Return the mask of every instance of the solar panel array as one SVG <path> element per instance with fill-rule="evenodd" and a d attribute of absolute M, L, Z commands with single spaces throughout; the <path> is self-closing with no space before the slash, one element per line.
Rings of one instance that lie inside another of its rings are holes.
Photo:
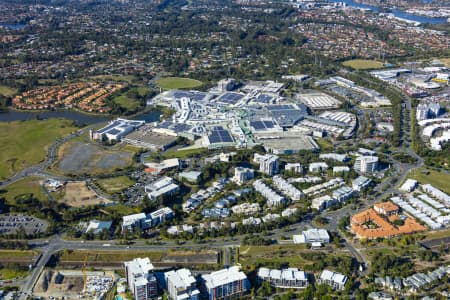
<path fill-rule="evenodd" d="M 258 131 L 273 128 L 275 127 L 273 122 L 271 121 L 266 121 L 260 120 L 262 121 L 252 121 L 250 122 L 250 126 L 254 128 L 254 129 Z"/>
<path fill-rule="evenodd" d="M 282 104 L 278 105 L 272 105 L 267 107 L 267 109 L 271 111 L 278 110 L 288 110 L 297 109 L 292 105 L 285 104 Z"/>
<path fill-rule="evenodd" d="M 178 99 L 185 98 L 185 97 L 188 98 L 199 101 L 203 100 L 207 94 L 203 92 L 195 91 L 196 92 L 186 91 L 175 91 L 173 94 L 174 98 Z"/>
<path fill-rule="evenodd" d="M 221 126 L 217 126 L 212 128 L 210 133 L 208 136 L 208 138 L 211 144 L 220 143 L 232 143 L 233 141 L 233 139 L 228 131 Z"/>
<path fill-rule="evenodd" d="M 263 94 L 261 94 L 257 96 L 256 101 L 257 102 L 264 103 L 268 104 L 273 97 L 269 95 Z"/>
<path fill-rule="evenodd" d="M 235 93 L 226 93 L 219 97 L 221 98 L 217 99 L 221 102 L 229 104 L 235 104 L 244 97 L 243 95 Z"/>

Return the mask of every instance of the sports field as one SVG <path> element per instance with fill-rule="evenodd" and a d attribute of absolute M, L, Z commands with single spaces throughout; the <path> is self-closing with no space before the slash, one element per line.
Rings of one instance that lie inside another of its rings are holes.
<path fill-rule="evenodd" d="M 384 64 L 381 62 L 373 60 L 355 59 L 352 60 L 348 60 L 343 62 L 342 65 L 356 70 L 358 70 L 379 69 L 384 67 Z"/>
<path fill-rule="evenodd" d="M 48 147 L 55 142 L 56 138 L 64 136 L 77 129 L 71 123 L 71 121 L 60 119 L 51 119 L 47 120 L 38 120 L 7 122 L 0 123 L 0 179 L 6 178 L 25 168 L 38 163 L 44 160 L 46 156 Z"/>
<path fill-rule="evenodd" d="M 157 81 L 158 86 L 165 90 L 176 89 L 191 89 L 201 87 L 203 83 L 200 81 L 192 79 L 187 78 L 173 77 L 165 77 L 167 78 L 162 78 Z"/>

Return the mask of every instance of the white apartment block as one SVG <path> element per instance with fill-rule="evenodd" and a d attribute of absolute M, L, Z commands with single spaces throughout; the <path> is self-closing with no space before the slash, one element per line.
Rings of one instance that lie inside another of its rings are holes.
<path fill-rule="evenodd" d="M 150 258 L 137 258 L 135 259 L 124 263 L 127 282 L 130 290 L 133 294 L 136 300 L 146 300 L 154 298 L 157 296 L 157 283 L 156 278 L 153 273 L 154 268 L 149 259 Z"/>
<path fill-rule="evenodd" d="M 200 293 L 196 285 L 196 281 L 195 277 L 191 274 L 190 270 L 184 268 L 176 271 L 171 271 L 164 273 L 164 277 L 168 293 L 169 299 L 174 300 L 199 300 Z"/>
<path fill-rule="evenodd" d="M 249 168 L 237 167 L 236 166 L 234 177 L 231 179 L 235 182 L 239 184 L 243 184 L 245 182 L 254 178 L 254 170 Z"/>
<path fill-rule="evenodd" d="M 259 153 L 255 153 L 253 161 L 259 163 L 259 171 L 270 176 L 272 176 L 279 173 L 279 157 L 275 155 L 268 154 L 262 155 L 257 154 Z"/>
<path fill-rule="evenodd" d="M 285 170 L 289 172 L 299 173 L 303 173 L 303 166 L 299 163 L 287 163 L 285 166 Z"/>
<path fill-rule="evenodd" d="M 345 285 L 348 279 L 345 275 L 331 271 L 327 270 L 323 270 L 318 281 L 319 283 L 324 284 L 331 286 L 332 289 L 337 290 L 343 290 L 345 289 Z"/>
<path fill-rule="evenodd" d="M 269 281 L 270 285 L 278 288 L 289 288 L 302 289 L 307 287 L 309 283 L 306 273 L 295 268 L 282 269 L 282 270 L 263 268 L 259 268 L 257 277 L 260 282 L 265 281 Z"/>
<path fill-rule="evenodd" d="M 374 156 L 360 156 L 356 158 L 354 166 L 354 169 L 359 172 L 364 173 L 372 173 L 376 171 L 378 166 L 378 157 Z"/>
<path fill-rule="evenodd" d="M 303 195 L 303 193 L 294 186 L 280 176 L 278 175 L 273 177 L 273 182 L 276 188 L 282 192 L 285 195 L 290 198 L 294 201 L 297 201 L 301 199 Z"/>
<path fill-rule="evenodd" d="M 264 197 L 265 197 L 269 206 L 278 206 L 283 204 L 286 203 L 286 199 L 274 191 L 260 180 L 258 180 L 253 183 L 253 186 L 257 192 L 258 192 Z"/>

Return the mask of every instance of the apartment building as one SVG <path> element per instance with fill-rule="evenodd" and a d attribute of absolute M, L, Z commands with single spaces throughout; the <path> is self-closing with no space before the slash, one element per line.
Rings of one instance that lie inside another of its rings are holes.
<path fill-rule="evenodd" d="M 127 282 L 129 288 L 133 295 L 136 300 L 143 300 L 152 299 L 157 297 L 157 283 L 156 278 L 153 273 L 154 268 L 149 258 L 138 258 L 124 263 Z"/>
<path fill-rule="evenodd" d="M 200 295 L 198 288 L 197 290 L 196 280 L 190 271 L 190 270 L 184 268 L 176 271 L 173 270 L 168 272 L 164 273 L 164 277 L 169 297 L 172 300 L 198 300 Z"/>
<path fill-rule="evenodd" d="M 257 276 L 259 282 L 268 281 L 272 287 L 273 286 L 277 288 L 290 288 L 299 289 L 306 288 L 309 283 L 306 273 L 295 268 L 282 269 L 282 270 L 263 268 L 259 268 Z"/>
<path fill-rule="evenodd" d="M 250 289 L 250 284 L 245 273 L 239 270 L 239 267 L 235 266 L 232 267 L 213 272 L 209 274 L 205 274 L 201 276 L 202 284 L 202 291 L 206 298 L 210 300 L 223 299 L 238 298 Z"/>

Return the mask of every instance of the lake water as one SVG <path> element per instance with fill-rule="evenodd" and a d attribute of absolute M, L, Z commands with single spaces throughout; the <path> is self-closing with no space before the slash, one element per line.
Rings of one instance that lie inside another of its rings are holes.
<path fill-rule="evenodd" d="M 10 110 L 5 112 L 0 112 L 0 122 L 23 121 L 27 120 L 40 119 L 58 118 L 62 118 L 75 121 L 79 124 L 93 124 L 106 121 L 111 118 L 105 116 L 101 116 L 86 114 L 74 111 L 67 110 L 49 111 L 38 112 L 22 111 Z"/>
<path fill-rule="evenodd" d="M 160 120 L 161 112 L 159 111 L 149 111 L 151 112 L 144 113 L 140 115 L 133 117 L 134 120 L 142 120 L 148 123 L 149 122 L 153 122 L 158 121 Z"/>
<path fill-rule="evenodd" d="M 25 28 L 23 27 L 26 27 L 26 24 L 0 24 L 0 28 L 1 27 L 9 29 L 18 30 Z"/>
<path fill-rule="evenodd" d="M 391 13 L 395 16 L 401 18 L 412 21 L 423 23 L 437 24 L 442 23 L 446 23 L 448 19 L 444 18 L 433 18 L 415 15 L 413 14 L 407 13 L 403 11 L 393 9 L 389 12 Z M 369 9 L 374 12 L 376 13 L 380 12 L 380 8 L 376 6 L 369 5 L 356 2 L 352 0 L 328 0 L 331 2 L 342 2 L 346 4 L 347 6 L 361 8 L 365 9 Z"/>

